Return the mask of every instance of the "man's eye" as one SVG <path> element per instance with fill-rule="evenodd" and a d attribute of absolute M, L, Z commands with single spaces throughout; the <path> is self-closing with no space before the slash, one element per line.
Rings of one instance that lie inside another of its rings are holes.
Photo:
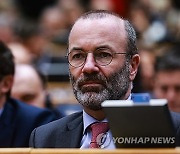
<path fill-rule="evenodd" d="M 178 86 L 175 86 L 175 91 L 178 93 L 180 93 L 180 85 L 176 85 Z"/>
<path fill-rule="evenodd" d="M 166 93 L 168 91 L 168 87 L 166 86 L 162 86 L 161 89 L 162 92 Z"/>
<path fill-rule="evenodd" d="M 72 57 L 73 60 L 76 60 L 84 58 L 84 54 L 80 53 L 76 53 L 78 54 L 74 54 Z"/>
<path fill-rule="evenodd" d="M 109 53 L 107 52 L 101 52 L 96 55 L 98 59 L 99 58 L 109 58 L 113 56 Z"/>
<path fill-rule="evenodd" d="M 34 98 L 35 100 L 36 95 L 34 94 L 23 94 L 25 95 L 21 96 L 21 100 L 25 102 L 29 102 L 33 100 Z"/>

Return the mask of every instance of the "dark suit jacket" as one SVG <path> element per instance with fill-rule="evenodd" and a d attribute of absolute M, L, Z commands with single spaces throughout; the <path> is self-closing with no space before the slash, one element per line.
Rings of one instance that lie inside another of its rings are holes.
<path fill-rule="evenodd" d="M 48 110 L 37 108 L 18 101 L 14 99 L 9 99 L 6 103 L 2 114 L 0 117 L 0 147 L 27 147 L 29 146 L 29 138 L 31 133 L 33 129 L 43 124 L 45 124 L 55 119 L 54 115 Z"/>
<path fill-rule="evenodd" d="M 82 112 L 79 112 L 55 121 L 48 124 L 35 129 L 32 133 L 31 135 L 30 142 L 30 147 L 39 148 L 80 148 L 80 142 L 82 138 L 83 132 L 83 123 Z M 176 138 L 179 139 L 180 139 L 180 114 L 179 114 L 172 112 L 171 114 L 175 128 L 176 132 Z"/>

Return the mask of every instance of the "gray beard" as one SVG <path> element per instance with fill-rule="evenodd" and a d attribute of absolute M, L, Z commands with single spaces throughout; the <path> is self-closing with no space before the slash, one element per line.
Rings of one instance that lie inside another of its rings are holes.
<path fill-rule="evenodd" d="M 123 99 L 129 88 L 130 83 L 129 78 L 129 73 L 130 75 L 129 68 L 129 63 L 130 62 L 126 61 L 121 69 L 116 72 L 109 77 L 107 78 L 102 74 L 101 73 L 97 74 L 97 73 L 88 74 L 84 74 L 79 77 L 75 82 L 75 80 L 71 73 L 70 74 L 70 78 L 73 88 L 74 93 L 76 98 L 80 104 L 92 110 L 100 110 L 102 109 L 101 104 L 103 101 L 108 100 L 118 100 Z M 100 81 L 102 84 L 102 88 L 83 88 L 79 85 L 82 83 L 88 81 L 94 81 Z"/>

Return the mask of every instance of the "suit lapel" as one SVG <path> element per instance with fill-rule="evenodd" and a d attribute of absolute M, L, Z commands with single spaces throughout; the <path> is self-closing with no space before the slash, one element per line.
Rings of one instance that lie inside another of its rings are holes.
<path fill-rule="evenodd" d="M 83 130 L 83 126 L 82 117 L 80 123 L 77 121 L 76 120 L 77 124 L 75 128 L 72 123 L 69 124 L 70 136 L 71 136 L 70 139 L 71 139 L 70 142 L 70 147 L 72 147 L 79 148 L 80 146 L 80 142 L 82 138 Z M 77 120 L 79 120 L 78 118 Z"/>
<path fill-rule="evenodd" d="M 82 114 L 81 112 L 80 116 L 79 116 L 75 119 L 68 123 L 67 124 L 67 130 L 62 133 L 64 134 L 61 134 L 62 138 L 57 140 L 56 144 L 56 148 L 57 146 L 58 148 L 61 143 L 61 148 L 79 148 L 80 146 L 80 142 L 82 138 L 83 129 L 83 125 Z"/>

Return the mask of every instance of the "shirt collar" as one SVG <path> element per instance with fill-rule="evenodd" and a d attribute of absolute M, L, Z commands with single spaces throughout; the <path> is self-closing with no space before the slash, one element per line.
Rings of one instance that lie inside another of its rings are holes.
<path fill-rule="evenodd" d="M 83 126 L 84 124 L 83 134 L 84 134 L 88 126 L 95 122 L 99 122 L 99 121 L 94 118 L 88 114 L 83 110 Z M 131 93 L 128 98 L 127 99 L 127 100 L 131 100 Z M 105 119 L 100 122 L 106 122 L 107 122 L 107 119 Z"/>
<path fill-rule="evenodd" d="M 83 134 L 84 134 L 88 126 L 95 122 L 100 122 L 100 121 L 97 120 L 88 114 L 83 110 L 83 123 L 84 127 Z M 107 122 L 107 119 L 105 119 L 101 121 L 102 122 Z"/>
<path fill-rule="evenodd" d="M 132 94 L 130 94 L 128 98 L 127 99 L 127 100 L 131 100 Z"/>

